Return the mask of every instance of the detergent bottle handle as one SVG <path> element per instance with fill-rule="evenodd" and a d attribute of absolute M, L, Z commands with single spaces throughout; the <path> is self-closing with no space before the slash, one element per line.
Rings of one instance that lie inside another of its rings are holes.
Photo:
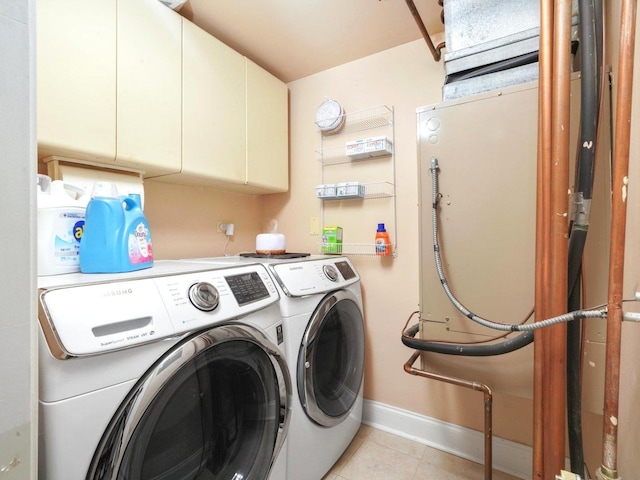
<path fill-rule="evenodd" d="M 76 199 L 80 199 L 86 193 L 84 189 L 80 187 L 64 182 L 64 189 L 67 190 L 74 192 L 76 195 Z"/>
<path fill-rule="evenodd" d="M 140 194 L 130 194 L 127 196 L 121 197 L 126 210 L 141 209 L 141 198 Z"/>

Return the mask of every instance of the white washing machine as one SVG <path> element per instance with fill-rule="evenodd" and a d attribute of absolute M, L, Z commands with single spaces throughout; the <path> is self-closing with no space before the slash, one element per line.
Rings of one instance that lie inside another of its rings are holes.
<path fill-rule="evenodd" d="M 320 480 L 345 451 L 360 427 L 362 415 L 362 396 L 364 361 L 364 322 L 359 275 L 348 258 L 332 256 L 313 256 L 285 259 L 259 256 L 250 258 L 230 257 L 197 260 L 235 264 L 253 261 L 263 262 L 279 287 L 281 293 L 280 308 L 284 329 L 286 354 L 294 387 L 292 414 L 288 437 L 287 476 L 289 480 Z"/>
<path fill-rule="evenodd" d="M 72 274 L 39 278 L 40 365 L 39 410 L 40 435 L 39 478 L 48 480 L 115 479 L 202 479 L 286 480 L 286 435 L 290 417 L 291 380 L 281 347 L 283 336 L 277 289 L 264 266 L 256 264 L 218 268 L 210 264 L 187 264 L 183 262 L 158 262 L 150 269 L 124 274 L 98 275 Z"/>

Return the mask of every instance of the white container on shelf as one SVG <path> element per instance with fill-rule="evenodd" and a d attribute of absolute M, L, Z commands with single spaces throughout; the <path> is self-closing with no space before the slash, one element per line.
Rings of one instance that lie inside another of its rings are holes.
<path fill-rule="evenodd" d="M 359 140 L 351 141 L 346 143 L 346 155 L 354 159 L 365 158 L 369 155 L 364 154 L 365 150 L 365 142 L 364 138 Z"/>
<path fill-rule="evenodd" d="M 392 143 L 387 137 L 383 136 L 378 136 L 365 139 L 364 151 L 372 155 L 372 156 L 389 155 L 393 153 Z"/>
<path fill-rule="evenodd" d="M 385 136 L 377 136 L 368 138 L 351 141 L 346 143 L 346 155 L 353 159 L 362 159 L 377 156 L 391 155 L 393 152 L 392 142 Z"/>
<path fill-rule="evenodd" d="M 322 185 L 317 185 L 316 190 L 316 194 L 317 198 L 326 199 L 335 199 L 337 195 L 337 184 L 320 184 Z"/>
<path fill-rule="evenodd" d="M 39 188 L 37 192 L 38 212 L 37 216 L 38 222 L 37 251 L 38 275 L 55 275 L 80 271 L 79 254 L 80 241 L 83 233 L 86 207 L 88 200 L 83 189 L 67 184 L 60 180 L 51 181 L 49 177 L 42 175 L 38 175 Z"/>
<path fill-rule="evenodd" d="M 337 198 L 340 199 L 359 198 L 363 198 L 365 193 L 365 189 L 364 185 L 358 182 L 342 182 L 337 184 L 336 183 L 337 191 Z"/>

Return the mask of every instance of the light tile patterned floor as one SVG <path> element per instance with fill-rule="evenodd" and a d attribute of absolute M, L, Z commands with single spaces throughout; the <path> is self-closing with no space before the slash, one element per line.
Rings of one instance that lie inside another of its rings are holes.
<path fill-rule="evenodd" d="M 349 447 L 323 480 L 484 480 L 484 469 L 481 465 L 421 444 L 407 439 L 363 425 Z M 517 480 L 515 477 L 494 470 L 492 480 Z"/>

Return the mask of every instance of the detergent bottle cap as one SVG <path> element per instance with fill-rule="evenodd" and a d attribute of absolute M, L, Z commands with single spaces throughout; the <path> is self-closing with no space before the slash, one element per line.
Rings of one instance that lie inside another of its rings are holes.
<path fill-rule="evenodd" d="M 378 232 L 382 232 L 386 231 L 385 228 L 385 224 L 383 223 L 378 223 L 378 227 L 377 230 Z"/>
<path fill-rule="evenodd" d="M 111 182 L 102 181 L 98 181 L 94 183 L 92 194 L 92 198 L 118 198 L 118 194 L 116 185 Z"/>

